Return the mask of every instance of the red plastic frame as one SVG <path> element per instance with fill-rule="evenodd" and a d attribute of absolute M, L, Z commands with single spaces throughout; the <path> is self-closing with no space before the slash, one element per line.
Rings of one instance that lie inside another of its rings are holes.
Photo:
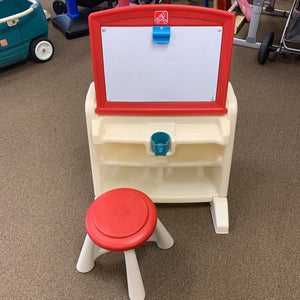
<path fill-rule="evenodd" d="M 235 16 L 231 13 L 219 10 L 200 7 L 180 5 L 143 5 L 139 6 L 122 7 L 94 13 L 90 15 L 89 19 L 91 48 L 93 67 L 97 106 L 95 110 L 97 114 L 116 115 L 224 115 L 227 111 L 226 106 L 226 100 L 230 69 L 233 40 Z M 217 89 L 215 102 L 145 102 L 141 103 L 133 102 L 108 102 L 106 96 L 105 81 L 102 48 L 101 27 L 116 26 L 155 26 L 154 15 L 156 11 L 168 11 L 168 26 L 219 26 L 223 27 L 222 43 L 221 48 Z"/>

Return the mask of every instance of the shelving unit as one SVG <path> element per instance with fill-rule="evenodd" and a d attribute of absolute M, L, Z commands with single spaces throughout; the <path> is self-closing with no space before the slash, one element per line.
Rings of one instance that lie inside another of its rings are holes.
<path fill-rule="evenodd" d="M 149 154 L 146 151 L 146 145 L 142 144 L 112 143 L 104 143 L 99 149 L 98 155 L 101 157 L 101 161 L 103 165 L 111 165 L 133 167 L 155 167 L 160 166 L 164 167 L 168 166 L 173 167 L 182 167 L 205 166 L 221 165 L 224 154 L 225 147 L 217 144 L 185 144 L 187 145 L 180 144 L 176 145 L 176 151 L 171 155 L 165 157 L 161 156 L 153 156 L 153 153 Z"/>
<path fill-rule="evenodd" d="M 100 182 L 100 187 L 104 192 L 119 187 L 128 187 L 140 190 L 149 195 L 152 200 L 157 203 L 192 202 L 210 202 L 213 195 L 218 196 L 217 187 L 207 172 L 206 168 L 200 167 L 136 167 L 110 166 L 101 166 L 99 171 L 106 178 Z"/>
<path fill-rule="evenodd" d="M 228 114 L 221 116 L 191 116 L 187 117 L 157 116 L 102 116 L 95 113 L 96 101 L 94 84 L 92 83 L 88 92 L 86 102 L 86 113 L 95 196 L 115 188 L 126 187 L 137 189 L 144 192 L 156 203 L 172 203 L 213 202 L 216 198 L 226 199 L 228 187 L 236 118 L 237 109 L 236 98 L 230 83 L 228 88 L 227 101 Z M 151 135 L 158 131 L 167 132 L 171 138 L 170 149 L 166 156 L 155 156 L 152 150 L 150 141 Z"/>

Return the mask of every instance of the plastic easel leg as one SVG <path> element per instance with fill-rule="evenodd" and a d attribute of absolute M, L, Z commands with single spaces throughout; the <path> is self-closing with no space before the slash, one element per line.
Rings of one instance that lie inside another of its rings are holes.
<path fill-rule="evenodd" d="M 229 224 L 228 205 L 227 198 L 213 197 L 213 201 L 211 203 L 211 208 L 210 206 L 215 232 L 218 234 L 228 234 L 229 232 Z"/>

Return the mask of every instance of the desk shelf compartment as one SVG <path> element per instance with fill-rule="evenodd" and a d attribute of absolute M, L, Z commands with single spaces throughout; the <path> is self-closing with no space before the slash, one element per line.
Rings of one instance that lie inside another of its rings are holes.
<path fill-rule="evenodd" d="M 225 146 L 214 144 L 179 144 L 173 147 L 175 148 L 172 155 L 160 156 L 149 155 L 146 151 L 146 145 L 142 144 L 124 143 L 105 143 L 97 146 L 97 155 L 101 160 L 101 164 L 106 165 L 141 167 L 167 167 L 165 166 L 174 167 L 184 167 L 207 166 L 214 166 L 221 165 L 223 161 Z"/>
<path fill-rule="evenodd" d="M 105 192 L 115 188 L 126 187 L 140 190 L 147 194 L 155 202 L 167 203 L 182 202 L 210 202 L 213 196 L 219 195 L 218 187 L 219 183 L 211 176 L 210 167 L 159 167 L 155 168 L 151 167 L 134 167 L 105 165 L 101 165 L 98 171 L 102 174 L 100 184 L 101 191 Z"/>

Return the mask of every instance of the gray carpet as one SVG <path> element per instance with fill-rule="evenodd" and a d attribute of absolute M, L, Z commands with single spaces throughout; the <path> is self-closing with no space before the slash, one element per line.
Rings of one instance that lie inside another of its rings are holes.
<path fill-rule="evenodd" d="M 208 204 L 178 205 L 157 205 L 158 215 L 175 239 L 175 246 L 167 251 L 160 251 L 154 244 L 149 243 L 136 249 L 148 299 L 170 299 L 174 300 L 193 299 L 252 299 L 300 299 L 300 262 L 299 255 L 300 241 L 299 168 L 300 56 L 279 54 L 272 54 L 264 66 L 257 64 L 257 50 L 235 46 L 233 50 L 230 80 L 237 96 L 239 108 L 229 193 L 230 234 L 217 236 L 214 231 Z M 77 273 L 75 267 L 85 235 L 84 219 L 86 211 L 93 198 L 93 191 L 85 120 L 84 103 L 88 88 L 93 79 L 89 40 L 88 36 L 69 41 L 49 22 L 49 37 L 55 45 L 55 54 L 52 60 L 44 65 L 29 62 L 0 71 L 1 106 L 0 119 L 1 154 L 0 171 L 1 197 L 0 220 L 0 299 L 128 299 L 124 260 L 121 253 L 110 253 L 98 259 L 94 270 L 86 274 Z M 280 38 L 285 20 L 276 17 L 262 16 L 257 38 L 259 42 L 266 30 L 275 30 L 275 43 Z M 40 0 L 44 7 L 53 15 L 52 0 Z M 280 0 L 277 7 L 290 8 L 292 2 Z M 248 28 L 246 23 L 238 35 L 244 38 Z"/>

